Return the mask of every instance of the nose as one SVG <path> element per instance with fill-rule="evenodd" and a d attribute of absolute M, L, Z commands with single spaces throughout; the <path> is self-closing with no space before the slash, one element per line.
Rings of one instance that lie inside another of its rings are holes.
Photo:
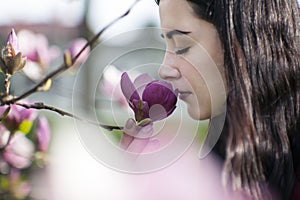
<path fill-rule="evenodd" d="M 176 61 L 176 55 L 173 53 L 166 51 L 163 62 L 159 69 L 159 76 L 163 79 L 171 81 L 172 80 L 180 78 L 181 76 L 179 69 L 177 68 Z"/>

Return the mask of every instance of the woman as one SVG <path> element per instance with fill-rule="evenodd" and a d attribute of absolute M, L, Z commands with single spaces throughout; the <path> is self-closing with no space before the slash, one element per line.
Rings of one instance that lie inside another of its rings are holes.
<path fill-rule="evenodd" d="M 299 167 L 300 100 L 300 16 L 297 1 L 293 0 L 286 1 L 282 0 L 264 1 L 252 0 L 159 0 L 159 5 L 162 31 L 162 35 L 166 42 L 167 49 L 163 63 L 159 71 L 161 77 L 173 83 L 174 87 L 179 90 L 179 97 L 186 102 L 190 116 L 200 120 L 215 117 L 212 111 L 209 90 L 206 85 L 206 78 L 202 76 L 203 71 L 214 66 L 208 61 L 212 59 L 224 79 L 227 97 L 226 102 L 226 118 L 225 125 L 220 138 L 214 149 L 223 159 L 223 177 L 225 186 L 242 194 L 249 199 L 271 199 L 274 194 L 282 199 L 291 199 L 297 180 L 295 172 Z M 133 144 L 131 139 L 125 146 Z"/>
<path fill-rule="evenodd" d="M 201 76 L 202 72 L 213 66 L 207 62 L 211 58 L 223 76 L 225 85 L 227 98 L 225 103 L 227 108 L 225 126 L 218 142 L 214 149 L 223 159 L 223 171 L 224 185 L 234 191 L 240 192 L 248 199 L 271 199 L 274 195 L 280 199 L 291 199 L 299 178 L 295 176 L 299 169 L 300 105 L 300 16 L 296 0 L 187 0 L 160 0 L 159 5 L 162 30 L 162 35 L 166 42 L 167 49 L 163 63 L 159 71 L 161 77 L 171 82 L 179 91 L 180 98 L 187 103 L 189 115 L 198 120 L 214 117 L 211 108 L 208 89 L 205 84 L 205 77 Z M 129 141 L 125 146 L 135 142 Z M 199 50 L 200 45 L 205 51 Z"/>

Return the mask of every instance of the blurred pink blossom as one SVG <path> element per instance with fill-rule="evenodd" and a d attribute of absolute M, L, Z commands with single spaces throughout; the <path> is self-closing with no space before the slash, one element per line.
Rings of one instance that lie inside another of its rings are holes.
<path fill-rule="evenodd" d="M 30 166 L 34 150 L 34 146 L 32 142 L 21 132 L 16 132 L 13 136 L 11 140 L 4 150 L 3 155 L 4 160 L 16 168 L 21 169 Z"/>
<path fill-rule="evenodd" d="M 82 38 L 75 38 L 70 44 L 67 50 L 69 51 L 72 58 L 74 58 L 81 50 L 87 43 L 88 41 L 86 39 Z M 90 51 L 90 49 L 88 46 L 81 54 L 78 58 L 75 63 L 76 66 L 80 66 L 87 58 Z"/>
<path fill-rule="evenodd" d="M 42 65 L 46 65 L 46 66 L 54 59 L 59 55 L 59 48 L 56 46 L 49 46 L 48 40 L 45 35 L 41 34 L 34 33 L 28 30 L 22 30 L 18 32 L 18 36 L 19 40 L 20 48 L 25 56 L 30 60 L 36 62 L 40 63 Z"/>
<path fill-rule="evenodd" d="M 7 130 L 1 123 L 0 126 L 0 148 L 4 147 L 7 143 L 9 138 L 10 133 L 9 130 Z"/>
<path fill-rule="evenodd" d="M 57 58 L 60 52 L 59 48 L 58 47 L 54 45 L 50 46 L 48 42 L 48 40 L 45 35 L 41 34 L 34 33 L 31 31 L 23 29 L 23 30 L 19 31 L 18 34 L 20 48 L 24 56 L 25 55 L 28 59 L 28 64 L 24 68 L 23 70 L 26 75 L 30 78 L 34 80 L 38 80 L 42 78 L 45 74 L 48 68 L 50 63 L 56 58 Z"/>
<path fill-rule="evenodd" d="M 19 125 L 23 120 L 27 120 L 31 121 L 36 117 L 36 113 L 34 109 L 28 109 L 21 106 L 16 105 L 12 104 L 11 106 L 10 104 L 10 110 L 8 114 L 4 120 L 3 118 L 2 124 L 9 130 L 13 132 L 17 129 Z M 2 115 L 8 107 L 7 105 L 3 106 L 0 106 L 0 115 Z"/>
<path fill-rule="evenodd" d="M 104 70 L 102 82 L 100 86 L 100 91 L 104 93 L 106 96 L 110 98 L 110 100 L 115 101 L 122 106 L 129 108 L 127 101 L 121 90 L 120 83 L 122 72 L 115 67 L 116 66 L 111 65 L 110 67 L 109 65 L 105 71 Z"/>
<path fill-rule="evenodd" d="M 50 128 L 49 124 L 47 120 L 44 116 L 40 116 L 42 117 L 39 117 L 37 124 L 36 134 L 37 144 L 38 149 L 42 151 L 47 151 L 49 145 L 50 139 Z"/>

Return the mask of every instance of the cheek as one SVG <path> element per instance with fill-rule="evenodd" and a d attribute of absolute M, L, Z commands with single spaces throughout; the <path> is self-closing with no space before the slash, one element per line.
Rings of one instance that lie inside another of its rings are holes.
<path fill-rule="evenodd" d="M 189 114 L 193 119 L 200 120 L 208 119 L 210 117 L 211 109 L 211 104 L 210 95 L 206 84 L 201 74 L 198 70 L 193 67 L 189 65 L 185 65 L 186 68 L 182 71 L 182 74 L 188 83 L 190 88 L 193 93 L 193 94 L 192 98 L 187 101 L 188 111 Z"/>
<path fill-rule="evenodd" d="M 202 93 L 199 93 L 192 98 L 189 102 L 186 102 L 188 107 L 188 112 L 191 117 L 196 120 L 202 120 L 209 119 L 211 115 L 211 109 L 210 96 L 206 93 L 205 89 L 201 90 L 200 88 L 201 92 Z"/>
<path fill-rule="evenodd" d="M 191 117 L 195 119 L 202 120 L 210 118 L 211 114 L 211 101 L 210 90 L 213 90 L 213 88 L 208 89 L 208 85 L 211 85 L 212 82 L 214 82 L 214 77 L 212 73 L 211 69 L 216 67 L 214 63 L 210 58 L 211 57 L 205 56 L 208 54 L 200 54 L 197 60 L 193 62 L 193 66 L 191 57 L 185 59 L 185 63 L 182 63 L 183 68 L 181 70 L 182 76 L 187 79 L 194 94 L 190 102 L 187 102 L 188 106 L 188 111 Z M 191 62 L 187 62 L 187 60 L 191 61 Z"/>
<path fill-rule="evenodd" d="M 211 109 L 211 99 L 209 91 L 207 86 L 205 82 L 201 76 L 199 77 L 198 78 L 198 82 L 195 86 L 194 84 L 195 94 L 195 99 L 194 97 L 195 104 L 195 108 L 197 105 L 198 109 L 196 109 L 199 113 L 200 118 L 198 119 L 206 119 L 210 117 Z"/>

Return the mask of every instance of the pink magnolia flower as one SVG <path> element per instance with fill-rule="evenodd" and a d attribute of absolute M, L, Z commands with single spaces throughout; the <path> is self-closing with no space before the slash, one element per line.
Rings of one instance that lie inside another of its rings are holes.
<path fill-rule="evenodd" d="M 47 120 L 44 116 L 40 116 L 37 123 L 36 136 L 37 142 L 37 146 L 40 151 L 47 151 L 49 145 L 51 133 L 50 135 L 50 128 L 49 124 Z"/>
<path fill-rule="evenodd" d="M 9 143 L 6 147 L 3 153 L 3 159 L 8 163 L 17 168 L 21 169 L 30 166 L 34 150 L 34 146 L 32 142 L 22 133 L 20 132 L 16 132 Z"/>
<path fill-rule="evenodd" d="M 144 119 L 149 118 L 153 121 L 164 119 L 168 116 L 175 110 L 177 101 L 177 92 L 173 90 L 173 88 L 171 84 L 165 81 L 155 80 L 147 74 L 143 74 L 139 76 L 132 82 L 126 72 L 123 72 L 121 79 L 121 87 L 122 91 L 128 102 L 135 114 L 135 118 L 138 122 Z"/>
<path fill-rule="evenodd" d="M 59 55 L 59 48 L 56 46 L 49 46 L 48 40 L 45 35 L 41 34 L 37 34 L 32 32 L 28 30 L 20 30 L 18 34 L 19 41 L 20 43 L 20 47 L 22 51 L 27 57 L 28 59 L 32 61 L 37 62 L 43 66 L 46 66 L 54 59 Z"/>

